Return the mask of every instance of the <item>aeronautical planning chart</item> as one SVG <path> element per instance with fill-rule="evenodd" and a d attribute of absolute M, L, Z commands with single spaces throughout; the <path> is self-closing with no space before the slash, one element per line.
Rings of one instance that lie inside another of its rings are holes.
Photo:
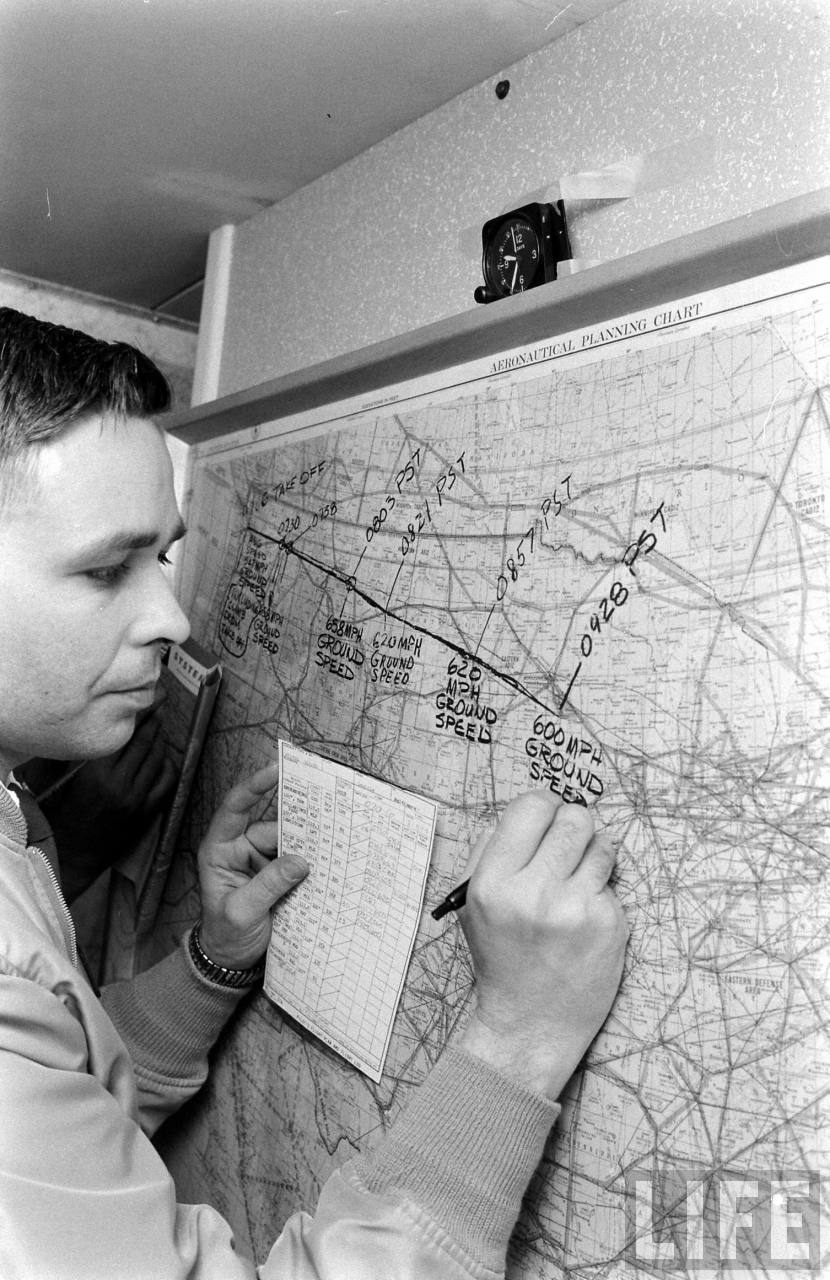
<path fill-rule="evenodd" d="M 459 879 L 471 841 L 495 822 L 510 798 L 537 785 L 592 808 L 618 846 L 617 889 L 632 929 L 624 981 L 612 1015 L 571 1087 L 511 1246 L 510 1278 L 714 1273 L 754 1251 L 754 1275 L 772 1275 L 783 1250 L 806 1270 L 817 1263 L 818 1170 L 827 1162 L 828 811 L 830 708 L 830 458 L 828 293 L 820 263 L 660 307 L 390 391 L 389 403 L 344 405 L 202 446 L 194 462 L 182 591 L 197 637 L 220 654 L 225 674 L 188 839 L 195 845 L 213 797 L 274 754 L 279 737 L 438 802 L 438 817 L 423 914 L 380 1085 L 257 997 L 221 1048 L 208 1089 L 169 1151 L 181 1197 L 214 1200 L 260 1259 L 287 1213 L 311 1205 L 331 1169 L 380 1138 L 471 1008 L 471 962 L 454 916 L 435 923 L 428 912 Z M 171 921 L 188 907 L 184 870 L 167 898 Z"/>

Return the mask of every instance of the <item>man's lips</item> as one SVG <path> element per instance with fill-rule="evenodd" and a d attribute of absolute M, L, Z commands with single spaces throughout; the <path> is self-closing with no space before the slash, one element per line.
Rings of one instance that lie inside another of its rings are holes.
<path fill-rule="evenodd" d="M 158 675 L 148 678 L 127 684 L 127 683 L 104 690 L 104 694 L 119 695 L 126 695 L 130 694 L 143 695 L 154 694 L 158 683 Z"/>

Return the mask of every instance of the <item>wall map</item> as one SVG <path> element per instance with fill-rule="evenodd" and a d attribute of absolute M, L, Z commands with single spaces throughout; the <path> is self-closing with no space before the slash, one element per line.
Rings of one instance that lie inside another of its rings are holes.
<path fill-rule="evenodd" d="M 201 446 L 194 461 L 182 590 L 198 638 L 221 654 L 226 673 L 181 860 L 164 907 L 170 936 L 195 914 L 191 855 L 218 792 L 272 755 L 279 736 L 437 800 L 439 819 L 424 914 L 381 1085 L 375 1085 L 257 996 L 222 1042 L 208 1087 L 165 1142 L 182 1198 L 212 1200 L 231 1220 L 243 1244 L 262 1258 L 286 1214 L 312 1206 L 329 1171 L 382 1136 L 470 1007 L 472 969 L 455 919 L 432 922 L 428 912 L 457 881 L 470 843 L 519 791 L 545 785 L 571 802 L 590 804 L 618 844 L 618 889 L 633 929 L 623 985 L 612 1015 L 571 1087 L 511 1246 L 510 1278 L 689 1274 L 738 1246 L 725 1236 L 724 1183 L 766 1205 L 779 1183 L 801 1197 L 801 1217 L 788 1238 L 806 1266 L 817 1262 L 818 1169 L 827 1155 L 828 810 L 830 711 L 830 457 L 828 292 L 815 269 L 681 302 L 549 346 L 511 354 L 398 393 L 378 407 L 354 406 Z M 775 1270 L 761 1248 L 756 1275 Z"/>

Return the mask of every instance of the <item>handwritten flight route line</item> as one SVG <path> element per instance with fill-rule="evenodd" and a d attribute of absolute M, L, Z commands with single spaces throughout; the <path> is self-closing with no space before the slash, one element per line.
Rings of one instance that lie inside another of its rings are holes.
<path fill-rule="evenodd" d="M 390 610 L 357 585 L 352 575 L 348 575 L 296 549 L 293 544 L 274 537 L 248 525 L 248 531 L 277 546 L 288 555 L 294 555 L 302 562 L 318 570 L 325 575 L 338 581 L 348 590 L 353 592 L 373 608 L 394 621 L 434 640 L 463 658 L 476 664 L 551 715 L 556 715 L 554 709 L 537 697 L 519 681 L 462 646 Z"/>

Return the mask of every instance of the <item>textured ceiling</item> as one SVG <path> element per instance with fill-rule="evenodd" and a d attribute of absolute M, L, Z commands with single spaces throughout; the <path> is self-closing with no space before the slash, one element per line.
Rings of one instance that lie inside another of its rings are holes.
<path fill-rule="evenodd" d="M 0 0 L 0 268 L 196 320 L 208 235 L 215 226 L 249 217 L 445 102 L 616 4 L 618 0 L 340 0 Z"/>

